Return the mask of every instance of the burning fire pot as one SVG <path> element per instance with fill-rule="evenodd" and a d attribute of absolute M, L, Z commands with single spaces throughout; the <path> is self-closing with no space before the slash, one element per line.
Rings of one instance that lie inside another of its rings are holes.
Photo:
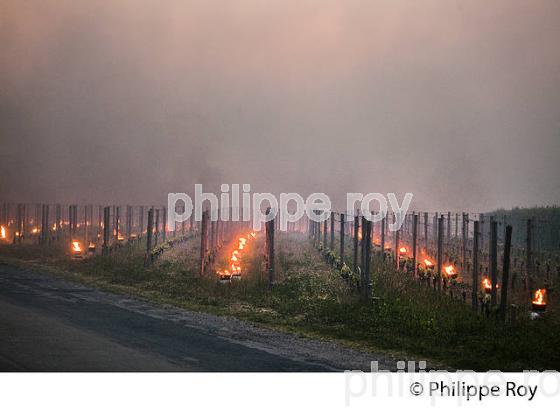
<path fill-rule="evenodd" d="M 88 253 L 90 253 L 94 254 L 96 251 L 96 244 L 92 242 L 90 242 L 88 246 Z"/>
<path fill-rule="evenodd" d="M 537 312 L 542 313 L 546 311 L 546 305 L 547 307 L 546 298 L 546 289 L 538 289 L 535 293 L 532 302 L 532 308 L 533 312 Z"/>
<path fill-rule="evenodd" d="M 232 277 L 231 273 L 227 270 L 223 271 L 217 271 L 218 276 L 219 278 L 219 282 L 223 284 L 228 283 L 230 282 Z"/>
<path fill-rule="evenodd" d="M 492 284 L 491 280 L 487 277 L 484 277 L 482 281 L 482 290 L 487 294 L 491 294 L 492 292 Z M 499 284 L 496 284 L 496 289 L 498 289 L 500 288 Z"/>
<path fill-rule="evenodd" d="M 457 278 L 458 274 L 453 265 L 448 265 L 444 267 L 444 269 L 445 273 L 449 279 Z"/>
<path fill-rule="evenodd" d="M 492 285 L 490 279 L 486 277 L 482 281 L 482 287 L 484 291 L 486 294 L 490 294 L 492 291 Z"/>
<path fill-rule="evenodd" d="M 83 257 L 82 252 L 82 246 L 80 242 L 76 240 L 73 240 L 71 245 L 72 257 L 78 259 Z"/>

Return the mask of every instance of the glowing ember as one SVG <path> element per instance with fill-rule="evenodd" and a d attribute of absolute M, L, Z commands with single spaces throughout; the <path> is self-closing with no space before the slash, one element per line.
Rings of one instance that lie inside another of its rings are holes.
<path fill-rule="evenodd" d="M 39 231 L 40 230 L 36 227 L 32 229 L 31 232 L 33 234 L 37 234 Z"/>
<path fill-rule="evenodd" d="M 6 228 L 3 226 L 1 226 L 0 229 L 0 238 L 3 239 L 7 239 L 7 235 Z"/>
<path fill-rule="evenodd" d="M 434 265 L 432 261 L 426 258 L 425 260 L 424 258 L 424 263 L 427 268 L 433 267 Z"/>
<path fill-rule="evenodd" d="M 82 252 L 82 248 L 80 242 L 75 240 L 76 241 L 72 241 L 72 249 L 73 253 L 80 253 Z"/>
<path fill-rule="evenodd" d="M 449 278 L 452 278 L 457 276 L 457 273 L 453 265 L 448 265 L 444 267 L 444 270 L 446 274 Z"/>

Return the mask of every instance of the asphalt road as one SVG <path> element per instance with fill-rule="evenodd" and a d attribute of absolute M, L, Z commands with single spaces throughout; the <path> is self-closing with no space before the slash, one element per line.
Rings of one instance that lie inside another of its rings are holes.
<path fill-rule="evenodd" d="M 382 357 L 372 357 L 329 343 L 307 340 L 290 334 L 260 329 L 241 321 L 169 307 L 162 307 L 127 297 L 101 291 L 21 268 L 0 264 L 0 371 L 334 371 L 347 369 L 368 368 L 370 359 L 385 360 L 391 367 L 393 359 Z"/>

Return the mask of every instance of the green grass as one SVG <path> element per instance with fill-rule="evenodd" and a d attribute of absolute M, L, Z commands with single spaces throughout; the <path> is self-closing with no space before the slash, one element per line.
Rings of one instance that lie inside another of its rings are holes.
<path fill-rule="evenodd" d="M 556 314 L 549 314 L 543 320 L 530 321 L 527 312 L 519 312 L 519 319 L 513 324 L 505 324 L 472 312 L 469 306 L 414 281 L 407 274 L 393 271 L 374 262 L 374 300 L 368 303 L 362 301 L 353 285 L 344 281 L 338 272 L 327 265 L 320 255 L 302 235 L 277 235 L 277 283 L 272 289 L 268 287 L 262 261 L 262 237 L 250 243 L 243 265 L 247 272 L 243 280 L 221 285 L 212 274 L 201 279 L 198 275 L 198 240 L 192 239 L 185 246 L 168 251 L 150 268 L 144 268 L 144 253 L 140 247 L 125 248 L 105 257 L 97 257 L 84 260 L 72 260 L 53 250 L 42 254 L 36 247 L 2 247 L 0 253 L 8 257 L 31 260 L 50 267 L 72 278 L 102 287 L 184 307 L 237 317 L 273 327 L 291 330 L 316 337 L 332 339 L 363 349 L 399 352 L 401 357 L 425 358 L 458 369 L 486 370 L 495 369 L 510 371 L 560 369 L 560 328 Z"/>

